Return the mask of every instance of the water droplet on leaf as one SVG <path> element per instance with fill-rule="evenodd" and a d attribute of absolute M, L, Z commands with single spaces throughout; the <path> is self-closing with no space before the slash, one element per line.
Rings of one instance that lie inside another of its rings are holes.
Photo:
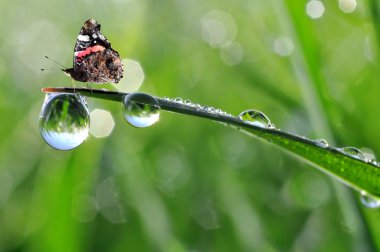
<path fill-rule="evenodd" d="M 179 97 L 175 98 L 173 98 L 172 101 L 179 103 L 183 103 L 183 99 Z"/>
<path fill-rule="evenodd" d="M 128 123 L 133 126 L 141 128 L 150 126 L 156 123 L 159 119 L 159 112 L 160 108 L 158 102 L 154 97 L 147 94 L 141 93 L 132 93 L 125 96 L 123 103 L 124 107 L 124 117 Z"/>
<path fill-rule="evenodd" d="M 270 128 L 274 127 L 267 116 L 263 113 L 259 111 L 251 110 L 246 110 L 239 114 L 238 118 L 243 121 L 249 124 L 260 127 L 265 128 Z"/>
<path fill-rule="evenodd" d="M 78 146 L 88 137 L 90 122 L 89 114 L 84 98 L 77 94 L 61 93 L 52 93 L 47 94 L 41 111 L 39 123 L 41 135 L 46 142 L 52 147 L 59 150 L 69 150 Z"/>
<path fill-rule="evenodd" d="M 361 151 L 364 157 L 366 162 L 371 164 L 377 166 L 376 156 L 375 155 L 373 151 L 373 150 L 363 147 L 365 148 L 361 148 Z"/>
<path fill-rule="evenodd" d="M 377 160 L 371 159 L 373 160 L 369 160 L 368 162 L 373 165 L 376 166 L 380 166 L 379 162 L 375 161 Z"/>
<path fill-rule="evenodd" d="M 194 104 L 194 107 L 198 110 L 202 109 L 202 106 L 199 104 Z"/>
<path fill-rule="evenodd" d="M 215 108 L 213 107 L 205 106 L 204 105 L 203 110 L 210 113 L 214 113 L 215 112 Z"/>
<path fill-rule="evenodd" d="M 379 208 L 380 206 L 380 199 L 378 199 L 373 196 L 368 194 L 364 191 L 362 191 L 361 194 L 361 201 L 364 206 L 368 208 Z"/>
<path fill-rule="evenodd" d="M 337 149 L 342 152 L 342 153 L 347 155 L 353 158 L 361 160 L 366 162 L 367 160 L 360 150 L 354 147 L 345 147 Z"/>
<path fill-rule="evenodd" d="M 327 141 L 324 139 L 318 139 L 314 141 L 316 145 L 323 148 L 327 148 L 329 146 Z"/>

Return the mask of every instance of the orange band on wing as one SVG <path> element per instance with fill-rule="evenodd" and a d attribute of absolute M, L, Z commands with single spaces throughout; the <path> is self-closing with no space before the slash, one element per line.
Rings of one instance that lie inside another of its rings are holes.
<path fill-rule="evenodd" d="M 91 47 L 90 47 L 82 51 L 78 51 L 74 53 L 75 57 L 80 58 L 82 58 L 90 54 L 91 53 L 95 52 L 102 51 L 106 48 L 100 45 L 96 45 Z"/>

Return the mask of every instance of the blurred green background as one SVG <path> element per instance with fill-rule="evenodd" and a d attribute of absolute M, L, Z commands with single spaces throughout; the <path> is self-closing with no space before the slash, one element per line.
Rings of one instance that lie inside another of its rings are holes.
<path fill-rule="evenodd" d="M 48 146 L 40 136 L 38 125 L 39 114 L 44 98 L 41 87 L 71 86 L 72 82 L 54 63 L 45 59 L 45 54 L 71 68 L 75 39 L 86 19 L 95 18 L 102 26 L 102 31 L 123 58 L 127 58 L 125 82 L 119 85 L 123 91 L 140 91 L 163 97 L 180 97 L 237 114 L 246 109 L 256 109 L 264 112 L 278 128 L 314 139 L 325 138 L 331 145 L 359 147 L 380 154 L 379 85 L 379 13 L 376 0 L 290 1 L 267 0 L 209 1 L 99 0 L 37 1 L 3 0 L 0 4 L 0 114 L 0 251 L 318 251 L 380 251 L 380 210 L 364 208 L 360 203 L 358 195 L 308 165 L 289 156 L 272 146 L 227 127 L 202 119 L 162 112 L 160 123 L 145 129 L 135 129 L 123 120 L 121 104 L 88 98 L 89 110 L 97 109 L 98 117 L 92 118 L 93 135 L 74 151 L 57 151 Z M 93 86 L 116 90 L 116 85 Z M 57 68 L 42 72 L 40 68 Z"/>

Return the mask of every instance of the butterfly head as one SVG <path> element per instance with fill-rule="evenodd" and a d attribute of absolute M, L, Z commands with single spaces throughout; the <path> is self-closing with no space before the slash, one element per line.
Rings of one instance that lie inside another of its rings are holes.
<path fill-rule="evenodd" d="M 88 19 L 84 24 L 82 28 L 82 33 L 85 34 L 92 34 L 100 31 L 100 29 L 101 25 L 97 23 L 97 21 L 93 19 Z"/>

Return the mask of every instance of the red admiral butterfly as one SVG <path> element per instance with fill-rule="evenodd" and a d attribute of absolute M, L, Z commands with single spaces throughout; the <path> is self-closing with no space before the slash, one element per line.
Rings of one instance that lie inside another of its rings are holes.
<path fill-rule="evenodd" d="M 63 69 L 64 72 L 75 80 L 83 82 L 105 83 L 109 82 L 118 83 L 123 76 L 123 64 L 117 51 L 113 50 L 110 43 L 104 35 L 100 31 L 101 25 L 97 23 L 94 19 L 90 19 L 85 22 L 78 35 L 74 51 L 73 68 L 67 69 Z"/>

